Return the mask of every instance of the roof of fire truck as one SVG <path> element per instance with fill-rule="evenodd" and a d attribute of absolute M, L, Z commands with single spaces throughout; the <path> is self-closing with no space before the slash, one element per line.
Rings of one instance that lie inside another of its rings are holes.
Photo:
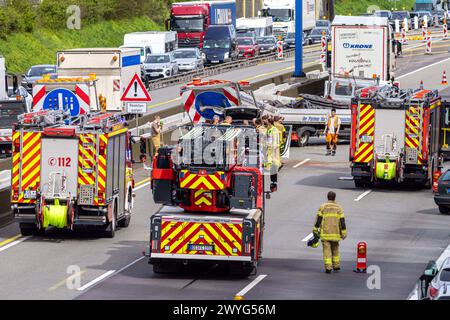
<path fill-rule="evenodd" d="M 67 111 L 59 110 L 40 110 L 42 111 L 33 112 L 21 115 L 18 118 L 18 122 L 16 127 L 34 128 L 36 130 L 49 130 L 55 133 L 59 130 L 62 132 L 65 130 L 74 132 L 75 128 L 79 131 L 93 131 L 100 130 L 105 133 L 115 132 L 120 133 L 120 131 L 125 129 L 129 126 L 121 113 L 95 113 L 83 115 L 72 119 Z"/>
<path fill-rule="evenodd" d="M 59 83 L 64 83 L 68 84 L 73 83 L 90 83 L 98 80 L 96 74 L 92 73 L 87 77 L 60 77 L 55 79 L 51 79 L 50 75 L 45 75 L 40 79 L 36 80 L 37 85 L 38 84 L 42 84 L 55 83 L 55 84 Z"/>

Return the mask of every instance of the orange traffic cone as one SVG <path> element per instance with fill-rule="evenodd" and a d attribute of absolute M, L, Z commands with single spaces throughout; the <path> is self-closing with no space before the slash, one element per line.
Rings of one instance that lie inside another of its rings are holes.
<path fill-rule="evenodd" d="M 448 85 L 446 74 L 446 72 L 444 69 L 443 74 L 443 75 L 441 84 L 444 85 Z"/>

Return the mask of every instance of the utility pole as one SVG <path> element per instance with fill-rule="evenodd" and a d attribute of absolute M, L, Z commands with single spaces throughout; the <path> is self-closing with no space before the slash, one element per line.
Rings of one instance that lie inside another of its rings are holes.
<path fill-rule="evenodd" d="M 303 70 L 303 11 L 302 0 L 296 0 L 295 13 L 295 68 L 294 72 L 293 77 L 305 77 L 305 74 Z"/>

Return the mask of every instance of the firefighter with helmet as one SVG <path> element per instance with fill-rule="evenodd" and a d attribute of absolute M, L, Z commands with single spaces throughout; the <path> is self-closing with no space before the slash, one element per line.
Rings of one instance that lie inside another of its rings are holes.
<path fill-rule="evenodd" d="M 343 209 L 336 201 L 336 193 L 329 191 L 327 197 L 329 202 L 322 204 L 318 210 L 313 230 L 314 237 L 318 238 L 322 241 L 323 251 L 323 259 L 326 273 L 331 273 L 332 270 L 339 271 L 340 267 L 339 241 L 344 240 L 347 236 L 347 231 Z"/>
<path fill-rule="evenodd" d="M 280 144 L 280 132 L 274 124 L 274 118 L 268 118 L 267 123 L 268 123 L 267 134 L 267 159 L 266 168 L 270 169 L 271 181 L 271 189 L 276 191 L 277 185 L 277 174 L 279 169 L 281 165 Z"/>

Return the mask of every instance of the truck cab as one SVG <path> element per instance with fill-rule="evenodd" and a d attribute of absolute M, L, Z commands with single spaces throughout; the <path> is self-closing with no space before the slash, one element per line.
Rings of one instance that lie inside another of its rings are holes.
<path fill-rule="evenodd" d="M 178 35 L 179 47 L 195 47 L 202 48 L 206 32 L 211 25 L 226 24 L 236 24 L 236 4 L 235 0 L 214 1 L 193 1 L 173 3 L 170 12 L 170 19 L 166 21 L 166 29 L 176 31 Z"/>

